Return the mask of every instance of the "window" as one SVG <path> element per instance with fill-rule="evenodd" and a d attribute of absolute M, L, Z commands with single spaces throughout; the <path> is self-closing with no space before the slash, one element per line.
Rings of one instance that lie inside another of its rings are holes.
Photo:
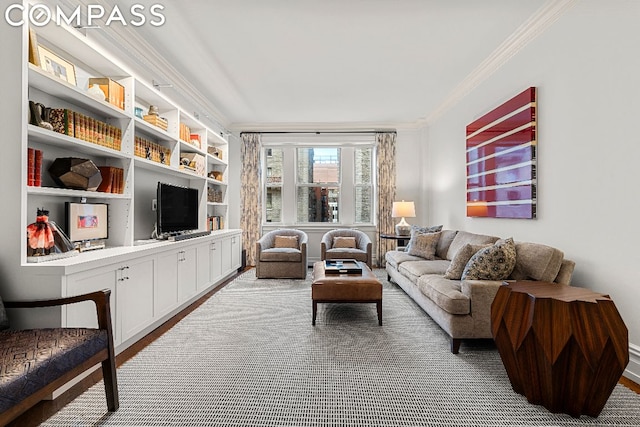
<path fill-rule="evenodd" d="M 283 149 L 268 149 L 266 160 L 265 198 L 265 222 L 282 222 L 282 203 Z"/>
<path fill-rule="evenodd" d="M 271 143 L 264 151 L 263 163 L 264 197 L 265 203 L 264 222 L 276 222 L 292 224 L 328 223 L 339 224 L 372 224 L 374 216 L 374 191 L 375 175 L 374 160 L 375 152 L 373 139 L 369 138 L 367 143 L 358 142 L 354 143 L 313 143 L 296 142 L 277 144 Z"/>

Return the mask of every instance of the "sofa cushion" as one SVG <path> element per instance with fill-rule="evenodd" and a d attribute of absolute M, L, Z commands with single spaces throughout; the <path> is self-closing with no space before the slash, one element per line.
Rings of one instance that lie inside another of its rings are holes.
<path fill-rule="evenodd" d="M 302 258 L 301 250 L 293 248 L 272 248 L 270 249 L 266 249 L 260 252 L 260 261 L 267 262 L 301 262 Z"/>
<path fill-rule="evenodd" d="M 414 283 L 416 283 L 417 279 L 421 276 L 430 274 L 443 275 L 451 261 L 445 260 L 422 260 L 420 261 L 416 261 L 404 262 L 398 266 L 398 271 Z"/>
<path fill-rule="evenodd" d="M 366 251 L 360 249 L 354 248 L 333 248 L 326 250 L 326 254 L 328 259 L 351 259 L 358 255 L 366 254 Z"/>
<path fill-rule="evenodd" d="M 441 308 L 449 313 L 456 315 L 465 315 L 470 313 L 470 301 L 468 297 L 462 294 L 460 281 L 449 280 L 437 275 L 423 275 L 417 281 L 417 285 L 421 292 L 435 303 Z"/>
<path fill-rule="evenodd" d="M 419 261 L 424 260 L 420 257 L 411 255 L 404 251 L 393 250 L 386 252 L 385 257 L 386 263 L 390 265 L 397 270 L 400 264 L 407 261 Z"/>
<path fill-rule="evenodd" d="M 0 330 L 9 328 L 9 322 L 3 303 L 1 297 L 0 300 Z"/>
<path fill-rule="evenodd" d="M 498 240 L 494 245 L 481 249 L 471 257 L 462 274 L 462 280 L 468 279 L 473 280 L 500 280 L 507 279 L 512 272 L 516 262 L 516 253 L 515 244 L 512 238 Z"/>
<path fill-rule="evenodd" d="M 481 249 L 491 245 L 479 245 L 465 244 L 456 254 L 451 261 L 451 262 L 444 275 L 444 278 L 454 280 L 460 280 L 463 272 L 468 262 L 474 254 Z"/>
<path fill-rule="evenodd" d="M 410 239 L 405 249 L 408 253 L 411 249 L 416 236 L 423 234 L 434 233 L 441 231 L 442 225 L 433 226 L 429 227 L 423 227 L 412 225 L 410 232 Z"/>
<path fill-rule="evenodd" d="M 274 242 L 274 248 L 293 248 L 298 249 L 298 236 L 294 236 L 276 235 Z"/>
<path fill-rule="evenodd" d="M 437 244 L 440 236 L 440 232 L 434 232 L 432 233 L 428 233 L 416 234 L 411 237 L 410 244 L 407 252 L 411 255 L 418 256 L 428 260 L 435 259 Z"/>
<path fill-rule="evenodd" d="M 536 243 L 518 242 L 515 245 L 517 257 L 515 266 L 510 278 L 517 280 L 521 280 L 532 279 L 542 281 L 553 282 L 558 274 L 565 254 L 561 251 L 552 247 Z"/>
<path fill-rule="evenodd" d="M 450 246 L 457 233 L 457 230 L 443 230 L 441 233 L 436 250 L 436 256 L 441 259 L 447 259 L 447 253 Z"/>
<path fill-rule="evenodd" d="M 450 245 L 445 259 L 452 260 L 456 253 L 467 243 L 472 244 L 492 244 L 496 242 L 499 238 L 494 236 L 482 235 L 472 233 L 464 231 L 458 231 Z"/>

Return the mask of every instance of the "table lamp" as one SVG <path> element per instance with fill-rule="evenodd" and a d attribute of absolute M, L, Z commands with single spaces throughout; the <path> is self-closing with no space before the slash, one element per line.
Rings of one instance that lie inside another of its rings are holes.
<path fill-rule="evenodd" d="M 406 202 L 403 200 L 400 202 L 393 202 L 392 209 L 392 217 L 396 218 L 401 217 L 401 220 L 395 227 L 396 234 L 401 236 L 410 235 L 411 226 L 405 221 L 405 217 L 415 217 L 415 207 L 414 202 Z"/>

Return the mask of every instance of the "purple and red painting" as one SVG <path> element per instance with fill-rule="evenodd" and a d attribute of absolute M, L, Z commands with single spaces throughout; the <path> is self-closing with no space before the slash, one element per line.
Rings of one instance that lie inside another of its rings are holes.
<path fill-rule="evenodd" d="M 536 87 L 531 87 L 468 125 L 466 131 L 467 217 L 518 218 L 536 218 Z"/>

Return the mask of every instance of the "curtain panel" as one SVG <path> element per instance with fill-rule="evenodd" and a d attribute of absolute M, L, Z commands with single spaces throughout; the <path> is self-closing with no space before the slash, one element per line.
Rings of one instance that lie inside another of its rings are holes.
<path fill-rule="evenodd" d="M 242 164 L 241 177 L 241 220 L 240 222 L 243 234 L 243 248 L 246 254 L 246 264 L 249 266 L 255 266 L 255 243 L 260 237 L 260 229 L 262 209 L 261 204 L 261 161 L 260 157 L 261 151 L 261 135 L 258 133 L 241 133 L 241 160 Z"/>
<path fill-rule="evenodd" d="M 379 234 L 395 234 L 394 223 L 392 217 L 392 206 L 395 199 L 396 191 L 396 132 L 382 132 L 376 133 L 377 153 L 377 198 L 377 232 L 378 236 L 377 247 L 377 258 L 378 266 L 383 267 L 385 263 L 385 252 L 396 249 L 396 241 L 388 239 L 381 239 Z"/>

